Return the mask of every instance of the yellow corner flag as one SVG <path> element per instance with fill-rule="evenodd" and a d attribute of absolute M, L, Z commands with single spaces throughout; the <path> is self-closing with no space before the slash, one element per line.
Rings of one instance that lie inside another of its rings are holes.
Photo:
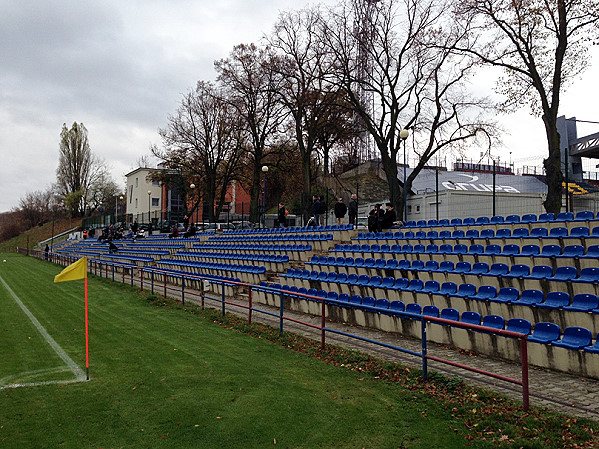
<path fill-rule="evenodd" d="M 82 279 L 87 279 L 87 257 L 83 257 L 72 264 L 68 266 L 57 275 L 56 275 L 54 279 L 54 283 L 77 280 Z"/>

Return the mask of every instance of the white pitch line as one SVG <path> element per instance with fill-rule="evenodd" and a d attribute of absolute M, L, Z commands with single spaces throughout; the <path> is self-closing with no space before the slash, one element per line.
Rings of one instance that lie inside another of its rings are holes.
<path fill-rule="evenodd" d="M 87 380 L 84 372 L 68 355 L 52 337 L 13 291 L 0 275 L 0 281 L 16 302 L 25 314 L 31 321 L 41 335 L 63 361 L 76 378 L 74 380 L 39 382 L 19 384 L 0 385 L 0 389 L 9 388 L 13 388 L 23 386 L 31 386 L 80 382 Z M 22 373 L 26 375 L 29 373 Z"/>

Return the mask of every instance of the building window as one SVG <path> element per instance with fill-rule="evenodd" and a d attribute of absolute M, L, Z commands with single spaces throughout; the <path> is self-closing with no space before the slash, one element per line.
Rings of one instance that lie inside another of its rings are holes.
<path fill-rule="evenodd" d="M 135 186 L 137 189 L 138 185 L 138 178 L 135 178 Z"/>
<path fill-rule="evenodd" d="M 420 205 L 416 205 L 416 213 L 419 213 L 420 211 Z"/>
<path fill-rule="evenodd" d="M 151 199 L 152 207 L 158 207 L 159 205 L 159 198 L 153 198 Z"/>
<path fill-rule="evenodd" d="M 153 186 L 159 186 L 159 181 L 155 180 L 153 180 L 152 183 Z"/>
<path fill-rule="evenodd" d="M 135 207 L 137 210 L 138 206 L 138 198 L 136 198 L 135 201 Z"/>

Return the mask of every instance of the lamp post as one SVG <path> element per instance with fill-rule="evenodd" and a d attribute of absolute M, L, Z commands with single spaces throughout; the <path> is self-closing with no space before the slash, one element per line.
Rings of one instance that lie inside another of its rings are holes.
<path fill-rule="evenodd" d="M 147 191 L 148 197 L 148 227 L 149 231 L 148 234 L 150 237 L 152 229 L 151 222 L 151 190 L 149 190 Z"/>
<path fill-rule="evenodd" d="M 406 171 L 406 140 L 409 135 L 409 131 L 405 128 L 400 131 L 399 136 L 403 143 L 404 150 L 403 154 L 404 158 L 403 169 L 403 178 L 404 200 L 404 222 L 407 221 L 407 199 L 406 178 L 407 180 Z"/>
<path fill-rule="evenodd" d="M 121 194 L 120 196 L 116 195 L 115 198 L 115 224 L 118 220 L 118 204 L 120 198 L 121 202 L 123 200 L 123 196 Z"/>
<path fill-rule="evenodd" d="M 191 183 L 189 187 L 190 187 L 191 190 L 191 198 L 192 198 L 192 210 L 193 210 L 194 191 L 195 191 L 196 185 L 194 183 Z M 192 217 L 192 221 L 193 221 L 193 217 Z M 196 211 L 196 214 L 197 214 L 197 211 Z M 197 218 L 197 215 L 196 215 L 196 218 Z M 196 219 L 196 222 L 197 222 L 197 219 Z"/>
<path fill-rule="evenodd" d="M 266 173 L 267 175 L 269 169 L 268 166 L 264 165 L 263 167 L 262 165 L 263 179 L 263 227 L 266 228 Z"/>

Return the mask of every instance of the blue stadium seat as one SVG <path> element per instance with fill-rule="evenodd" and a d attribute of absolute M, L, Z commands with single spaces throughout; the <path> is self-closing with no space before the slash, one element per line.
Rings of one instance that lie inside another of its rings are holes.
<path fill-rule="evenodd" d="M 533 223 L 538 221 L 537 216 L 534 214 L 524 214 L 521 219 L 521 223 Z"/>
<path fill-rule="evenodd" d="M 535 324 L 533 332 L 528 338 L 528 342 L 535 342 L 544 344 L 548 344 L 559 339 L 560 333 L 560 328 L 557 324 L 548 322 L 541 322 Z"/>
<path fill-rule="evenodd" d="M 406 278 L 397 278 L 394 285 L 394 289 L 397 290 L 405 290 L 409 283 L 409 280 Z"/>
<path fill-rule="evenodd" d="M 430 280 L 426 282 L 425 283 L 422 292 L 431 293 L 436 293 L 440 290 L 440 285 L 438 281 L 434 280 Z"/>
<path fill-rule="evenodd" d="M 577 268 L 569 266 L 565 266 L 563 267 L 558 267 L 555 272 L 554 275 L 546 278 L 547 280 L 558 281 L 569 281 L 577 277 L 578 273 Z"/>
<path fill-rule="evenodd" d="M 528 265 L 520 264 L 516 264 L 511 266 L 511 268 L 509 272 L 503 275 L 503 277 L 510 278 L 517 278 L 519 279 L 530 276 L 530 268 Z"/>
<path fill-rule="evenodd" d="M 405 291 L 421 291 L 424 286 L 424 282 L 420 279 L 412 279 L 409 283 L 407 287 L 406 286 Z"/>
<path fill-rule="evenodd" d="M 599 282 L 599 267 L 588 267 L 582 269 L 578 277 L 572 280 L 573 282 L 586 283 L 595 283 Z"/>
<path fill-rule="evenodd" d="M 441 286 L 440 291 L 439 289 L 439 294 L 445 296 L 452 296 L 457 290 L 457 284 L 453 282 L 444 282 Z"/>
<path fill-rule="evenodd" d="M 529 306 L 534 305 L 541 303 L 544 299 L 544 295 L 542 291 L 534 289 L 527 289 L 522 291 L 521 295 L 519 300 L 514 302 L 513 304 L 525 305 Z"/>
<path fill-rule="evenodd" d="M 363 298 L 362 302 L 362 306 L 373 307 L 374 307 L 376 302 L 375 298 L 370 296 L 367 296 Z"/>
<path fill-rule="evenodd" d="M 405 312 L 419 315 L 422 313 L 422 309 L 420 304 L 416 303 L 410 303 L 406 305 Z"/>
<path fill-rule="evenodd" d="M 563 307 L 563 310 L 585 312 L 590 312 L 594 309 L 599 308 L 599 297 L 593 294 L 578 294 L 574 296 L 571 304 Z"/>
<path fill-rule="evenodd" d="M 548 293 L 544 302 L 542 303 L 538 303 L 537 307 L 553 309 L 560 309 L 570 304 L 570 297 L 568 293 L 562 292 L 557 292 L 553 291 Z"/>
<path fill-rule="evenodd" d="M 505 318 L 499 315 L 487 315 L 483 318 L 481 326 L 489 327 L 495 329 L 500 329 L 500 330 L 504 329 L 505 323 Z"/>
<path fill-rule="evenodd" d="M 427 305 L 423 307 L 422 312 L 423 316 L 439 317 L 439 309 L 437 306 L 431 305 Z"/>
<path fill-rule="evenodd" d="M 439 317 L 440 318 L 453 321 L 459 321 L 460 314 L 458 310 L 454 308 L 445 308 L 441 310 Z"/>
<path fill-rule="evenodd" d="M 453 271 L 455 268 L 455 266 L 453 262 L 451 261 L 444 261 L 440 263 L 438 268 L 437 271 L 442 273 L 447 272 Z"/>
<path fill-rule="evenodd" d="M 593 345 L 589 345 L 583 348 L 585 352 L 593 353 L 595 354 L 599 354 L 599 333 L 596 337 L 595 342 Z"/>
<path fill-rule="evenodd" d="M 513 238 L 524 238 L 528 237 L 530 233 L 528 229 L 529 228 L 517 228 L 513 230 L 512 235 Z"/>
<path fill-rule="evenodd" d="M 511 303 L 517 301 L 520 295 L 520 291 L 518 289 L 511 287 L 502 287 L 495 298 L 489 298 L 490 301 L 504 303 Z"/>
<path fill-rule="evenodd" d="M 466 239 L 470 239 L 479 238 L 480 234 L 480 231 L 475 229 L 470 229 L 466 231 L 465 237 Z"/>
<path fill-rule="evenodd" d="M 467 312 L 463 312 L 460 321 L 466 323 L 470 324 L 479 325 L 481 324 L 481 316 L 478 312 L 472 311 L 465 311 Z"/>
<path fill-rule="evenodd" d="M 548 228 L 542 227 L 536 227 L 531 230 L 530 234 L 530 238 L 542 239 L 543 238 L 548 236 L 549 232 Z"/>
<path fill-rule="evenodd" d="M 540 214 L 537 220 L 539 222 L 551 222 L 555 220 L 555 216 L 554 213 L 544 213 Z"/>
<path fill-rule="evenodd" d="M 423 268 L 424 271 L 433 272 L 439 271 L 438 270 L 439 266 L 439 262 L 438 262 L 434 260 L 431 260 L 426 262 Z"/>
<path fill-rule="evenodd" d="M 380 288 L 389 289 L 394 289 L 395 279 L 394 277 L 387 277 L 383 278 L 381 283 Z"/>
<path fill-rule="evenodd" d="M 501 277 L 505 275 L 509 272 L 509 267 L 507 264 L 503 263 L 496 263 L 492 264 L 487 274 L 489 276 Z"/>
<path fill-rule="evenodd" d="M 481 238 L 490 239 L 495 237 L 495 231 L 492 229 L 485 229 L 481 231 L 480 232 L 479 237 Z"/>
<path fill-rule="evenodd" d="M 553 227 L 549 232 L 549 237 L 554 238 L 563 238 L 568 236 L 568 228 L 564 227 Z"/>
<path fill-rule="evenodd" d="M 465 236 L 465 231 L 460 229 L 458 230 L 454 230 L 451 235 L 452 239 L 457 239 L 466 237 Z"/>
<path fill-rule="evenodd" d="M 540 280 L 545 279 L 552 276 L 553 274 L 553 270 L 551 267 L 544 265 L 535 265 L 532 269 L 530 274 L 528 277 L 532 279 L 536 279 Z"/>
<path fill-rule="evenodd" d="M 472 265 L 468 262 L 464 261 L 463 261 L 456 263 L 453 273 L 467 273 L 471 271 L 472 269 Z"/>
<path fill-rule="evenodd" d="M 476 218 L 475 224 L 478 225 L 480 225 L 489 224 L 490 220 L 489 217 L 483 216 Z"/>
<path fill-rule="evenodd" d="M 558 221 L 572 221 L 574 220 L 574 216 L 573 212 L 560 212 L 556 218 L 555 220 Z"/>
<path fill-rule="evenodd" d="M 362 296 L 360 295 L 352 295 L 350 298 L 349 302 L 352 304 L 357 305 L 361 305 L 362 301 Z"/>
<path fill-rule="evenodd" d="M 583 226 L 579 227 L 575 227 L 570 230 L 569 238 L 584 238 L 589 236 L 590 235 L 590 231 L 588 227 L 586 226 Z"/>
<path fill-rule="evenodd" d="M 466 283 L 459 285 L 459 286 L 457 290 L 452 296 L 460 297 L 462 298 L 466 298 L 474 296 L 476 293 L 476 286 L 470 283 Z"/>
<path fill-rule="evenodd" d="M 440 240 L 441 239 L 450 239 L 451 237 L 451 231 L 447 230 L 442 230 L 444 231 L 440 231 L 438 236 Z"/>
<path fill-rule="evenodd" d="M 472 267 L 469 273 L 467 274 L 476 275 L 480 275 L 485 274 L 489 272 L 489 266 L 487 263 L 483 262 L 476 262 Z"/>
<path fill-rule="evenodd" d="M 566 349 L 578 350 L 582 349 L 592 343 L 592 335 L 591 331 L 585 328 L 581 327 L 567 327 L 564 331 L 562 338 L 551 343 L 554 346 L 568 348 Z"/>
<path fill-rule="evenodd" d="M 389 300 L 385 298 L 381 298 L 383 299 L 377 299 L 375 303 L 374 307 L 381 309 L 388 309 L 389 307 Z"/>
<path fill-rule="evenodd" d="M 574 219 L 574 221 L 587 221 L 594 220 L 594 213 L 591 211 L 587 210 L 585 211 L 581 211 L 577 213 Z"/>
<path fill-rule="evenodd" d="M 334 291 L 329 291 L 326 298 L 328 300 L 338 300 L 339 295 L 338 293 Z"/>
<path fill-rule="evenodd" d="M 565 258 L 577 258 L 583 256 L 584 256 L 585 248 L 581 245 L 569 245 L 564 247 L 563 252 L 560 256 L 560 257 Z"/>
<path fill-rule="evenodd" d="M 520 223 L 520 216 L 516 215 L 508 215 L 505 219 L 505 223 L 508 224 L 513 224 Z"/>
<path fill-rule="evenodd" d="M 339 301 L 342 302 L 349 302 L 350 298 L 350 295 L 346 293 L 341 293 L 338 298 Z"/>
<path fill-rule="evenodd" d="M 505 239 L 510 238 L 512 237 L 512 233 L 511 229 L 503 228 L 500 229 L 499 228 L 495 234 L 495 238 L 500 239 Z"/>
<path fill-rule="evenodd" d="M 461 218 L 453 218 L 452 220 L 451 218 L 450 225 L 453 226 L 460 226 L 464 223 L 463 222 Z"/>
<path fill-rule="evenodd" d="M 396 300 L 397 301 L 392 301 L 389 305 L 389 309 L 393 311 L 398 311 L 403 312 L 405 309 L 405 305 L 402 301 Z"/>
<path fill-rule="evenodd" d="M 524 319 L 518 318 L 509 319 L 506 328 L 506 330 L 514 332 L 523 333 L 521 334 L 529 335 L 532 329 L 532 325 L 530 321 Z"/>
<path fill-rule="evenodd" d="M 475 295 L 471 297 L 471 299 L 480 300 L 485 300 L 496 297 L 497 295 L 497 291 L 496 287 L 487 285 L 482 285 L 484 286 L 479 287 L 478 291 Z"/>

